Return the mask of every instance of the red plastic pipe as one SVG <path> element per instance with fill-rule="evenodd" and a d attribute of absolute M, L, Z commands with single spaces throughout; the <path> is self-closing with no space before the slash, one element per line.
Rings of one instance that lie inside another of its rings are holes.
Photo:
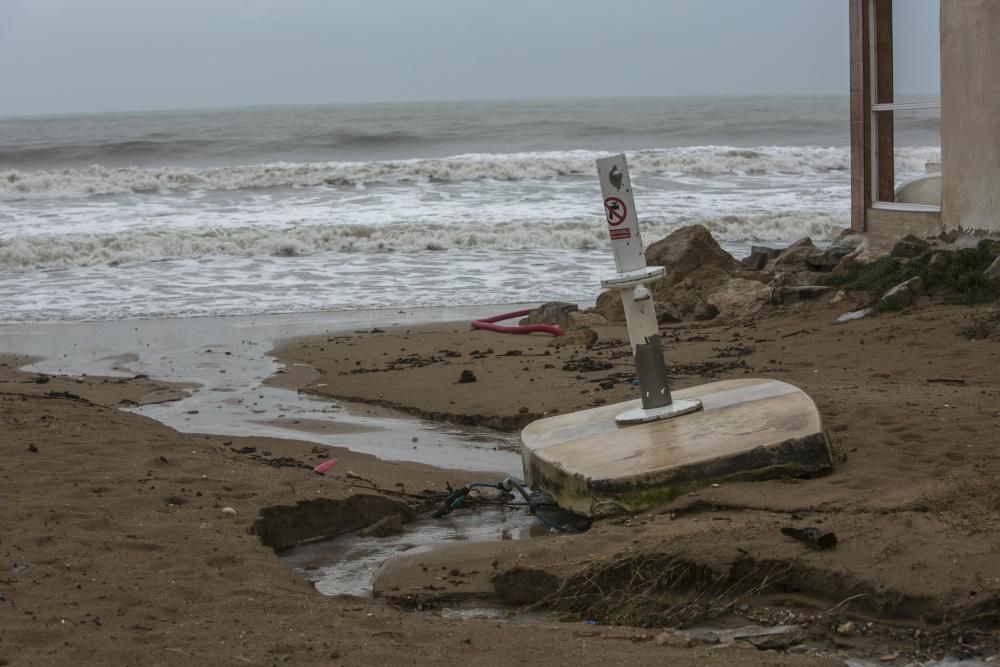
<path fill-rule="evenodd" d="M 471 328 L 493 331 L 503 333 L 523 334 L 536 333 L 546 333 L 555 336 L 562 336 L 566 333 L 558 327 L 544 324 L 538 324 L 519 326 L 510 326 L 495 324 L 499 322 L 517 317 L 522 317 L 531 313 L 533 309 L 526 309 L 471 321 Z"/>

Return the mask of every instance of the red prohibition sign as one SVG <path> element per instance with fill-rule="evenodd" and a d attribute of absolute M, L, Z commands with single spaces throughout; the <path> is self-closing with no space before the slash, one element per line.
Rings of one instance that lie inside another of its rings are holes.
<path fill-rule="evenodd" d="M 627 208 L 623 200 L 617 197 L 611 196 L 605 199 L 604 202 L 608 224 L 611 226 L 616 226 L 620 224 L 625 220 L 627 213 Z"/>

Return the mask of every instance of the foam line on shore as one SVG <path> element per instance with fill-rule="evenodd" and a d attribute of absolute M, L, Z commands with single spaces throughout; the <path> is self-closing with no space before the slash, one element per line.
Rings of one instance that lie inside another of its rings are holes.
<path fill-rule="evenodd" d="M 358 187 L 379 183 L 549 180 L 569 177 L 592 178 L 594 158 L 604 154 L 585 150 L 504 154 L 466 154 L 443 158 L 358 162 L 277 163 L 214 167 L 110 167 L 95 165 L 89 167 L 26 171 L 11 169 L 0 172 L 0 199 L 25 199 L 177 191 L 219 191 L 285 187 L 343 186 Z M 743 148 L 724 146 L 693 146 L 629 152 L 629 163 L 634 175 L 654 174 L 739 175 L 777 173 L 784 174 L 846 172 L 850 169 L 850 152 L 848 147 L 774 146 Z M 926 162 L 940 160 L 940 148 L 902 148 L 897 151 L 897 171 L 923 173 Z"/>
<path fill-rule="evenodd" d="M 130 230 L 107 233 L 80 233 L 24 235 L 0 242 L 0 270 L 16 271 L 29 269 L 150 262 L 171 259 L 191 259 L 212 256 L 263 256 L 292 257 L 331 251 L 346 252 L 440 251 L 457 249 L 502 250 L 558 249 L 573 250 L 604 249 L 608 243 L 603 227 L 588 219 L 540 224 L 533 220 L 486 225 L 477 223 L 457 224 L 398 223 L 385 225 L 358 225 L 328 224 L 293 226 L 224 227 Z M 715 216 L 677 221 L 645 221 L 644 237 L 657 240 L 686 224 L 704 224 L 723 243 L 744 244 L 748 242 L 777 241 L 794 236 L 811 236 L 820 240 L 833 237 L 837 229 L 848 225 L 846 216 L 821 213 L 782 213 L 770 215 Z"/>

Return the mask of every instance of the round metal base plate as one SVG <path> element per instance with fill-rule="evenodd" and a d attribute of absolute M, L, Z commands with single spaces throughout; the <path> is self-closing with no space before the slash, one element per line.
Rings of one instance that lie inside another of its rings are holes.
<path fill-rule="evenodd" d="M 627 289 L 638 285 L 647 284 L 654 282 L 662 278 L 665 273 L 665 268 L 661 266 L 651 266 L 627 272 L 617 274 L 610 278 L 601 280 L 601 285 L 606 289 Z"/>
<path fill-rule="evenodd" d="M 701 400 L 691 399 L 675 399 L 670 405 L 658 408 L 651 409 L 635 408 L 621 413 L 614 418 L 618 425 L 628 425 L 646 423 L 676 417 L 697 411 L 702 408 Z"/>

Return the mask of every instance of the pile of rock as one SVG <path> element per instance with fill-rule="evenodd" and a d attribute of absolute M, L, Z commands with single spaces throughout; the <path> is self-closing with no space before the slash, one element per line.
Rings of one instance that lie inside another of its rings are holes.
<path fill-rule="evenodd" d="M 857 273 L 859 267 L 879 262 L 889 265 L 887 274 L 898 278 L 888 285 L 854 285 L 845 288 L 870 293 L 867 303 L 886 310 L 909 307 L 918 296 L 934 286 L 920 277 L 920 272 L 939 275 L 967 259 L 956 253 L 976 251 L 978 276 L 1000 284 L 1000 241 L 956 236 L 931 240 L 908 236 L 893 244 L 872 242 L 864 236 L 845 232 L 833 243 L 821 250 L 807 237 L 781 249 L 753 245 L 750 255 L 740 262 L 722 249 L 705 226 L 695 224 L 678 230 L 646 248 L 647 265 L 665 267 L 665 276 L 650 286 L 660 323 L 693 320 L 741 321 L 757 317 L 766 309 L 829 296 L 835 303 L 844 299 L 844 293 L 830 286 L 847 282 L 841 278 Z M 547 323 L 572 331 L 625 319 L 618 289 L 601 293 L 594 308 L 583 313 L 573 304 L 552 302 L 541 307 L 521 323 Z"/>
<path fill-rule="evenodd" d="M 754 270 L 740 262 L 723 250 L 704 226 L 694 225 L 680 229 L 646 248 L 646 264 L 665 267 L 665 277 L 650 286 L 660 322 L 674 322 L 688 319 L 712 320 L 722 314 L 730 318 L 752 317 L 767 305 L 770 293 L 768 285 L 771 277 L 766 273 Z M 620 294 L 616 289 L 601 294 L 593 311 L 612 321 L 619 321 L 624 317 Z"/>
<path fill-rule="evenodd" d="M 817 297 L 831 290 L 816 283 L 822 276 L 831 272 L 861 246 L 860 237 L 845 236 L 826 249 L 819 249 L 807 237 L 783 249 L 754 246 L 750 255 L 740 262 L 723 250 L 704 226 L 694 225 L 678 230 L 646 249 L 647 264 L 666 267 L 666 276 L 651 287 L 661 323 L 688 320 L 710 320 L 739 321 L 753 318 L 771 305 L 792 303 Z M 624 316 L 618 291 L 601 293 L 593 310 L 609 320 L 618 321 Z"/>

